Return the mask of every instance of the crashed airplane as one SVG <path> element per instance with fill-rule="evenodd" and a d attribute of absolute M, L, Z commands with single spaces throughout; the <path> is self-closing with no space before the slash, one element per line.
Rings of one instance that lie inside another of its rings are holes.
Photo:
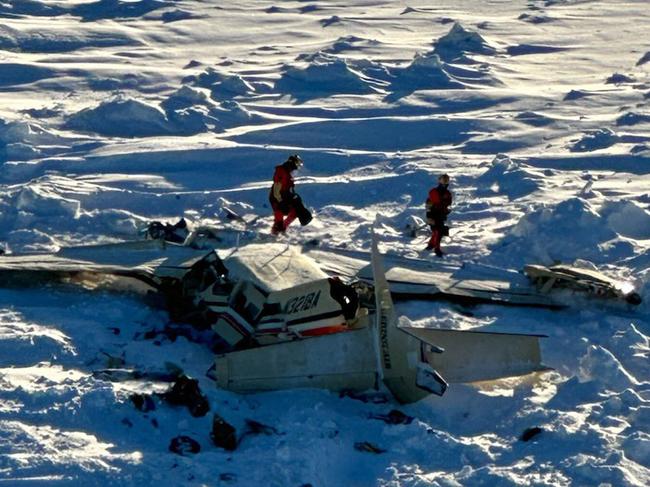
<path fill-rule="evenodd" d="M 393 299 L 449 299 L 464 302 L 492 302 L 511 305 L 559 307 L 550 295 L 529 284 L 516 282 L 513 272 L 491 268 L 464 269 L 387 256 L 385 269 L 375 241 L 371 255 L 313 248 L 308 250 L 277 243 L 251 243 L 234 248 L 217 250 L 204 240 L 211 235 L 207 231 L 190 234 L 184 243 L 149 240 L 103 245 L 65 248 L 54 254 L 9 255 L 0 257 L 0 278 L 6 285 L 56 279 L 95 285 L 105 280 L 112 284 L 137 283 L 137 288 L 163 296 L 173 318 L 211 327 L 223 342 L 224 353 L 217 355 L 213 375 L 219 387 L 240 392 L 248 392 L 301 387 L 319 387 L 337 391 L 363 391 L 386 386 L 401 403 L 415 401 L 429 393 L 443 395 L 448 383 L 485 381 L 545 370 L 541 360 L 539 336 L 417 328 L 399 325 L 392 303 Z"/>

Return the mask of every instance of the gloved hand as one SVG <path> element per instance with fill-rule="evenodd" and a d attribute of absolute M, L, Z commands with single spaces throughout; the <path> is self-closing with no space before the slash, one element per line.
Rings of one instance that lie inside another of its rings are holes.
<path fill-rule="evenodd" d="M 290 204 L 288 200 L 289 199 L 284 198 L 279 202 L 278 203 L 278 207 L 281 212 L 285 215 L 289 213 L 290 209 Z"/>

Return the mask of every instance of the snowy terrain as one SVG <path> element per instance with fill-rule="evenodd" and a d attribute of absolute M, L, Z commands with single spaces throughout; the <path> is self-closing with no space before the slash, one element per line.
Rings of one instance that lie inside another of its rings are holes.
<path fill-rule="evenodd" d="M 400 304 L 397 313 L 422 326 L 542 333 L 544 362 L 555 370 L 525 381 L 511 380 L 490 389 L 454 385 L 443 398 L 432 397 L 411 405 L 366 403 L 323 391 L 305 390 L 243 396 L 218 390 L 205 374 L 214 356 L 206 344 L 165 334 L 168 315 L 132 296 L 59 287 L 0 289 L 0 483 L 10 485 L 456 486 L 461 485 L 650 485 L 650 78 L 650 6 L 646 0 L 404 1 L 32 0 L 2 0 L 0 10 L 0 246 L 5 252 L 54 251 L 62 246 L 134 239 L 147 221 L 185 218 L 194 224 L 224 222 L 224 205 L 256 221 L 248 228 L 266 235 L 272 226 L 267 197 L 274 166 L 294 152 L 305 158 L 297 189 L 316 217 L 310 226 L 289 230 L 290 241 L 317 239 L 325 246 L 367 250 L 377 213 L 383 252 L 424 258 L 425 232 L 412 240 L 403 230 L 412 216 L 423 217 L 423 200 L 441 172 L 450 173 L 455 200 L 445 261 L 521 269 L 525 263 L 579 262 L 635 284 L 645 303 L 634 309 L 583 301 L 564 311 L 479 306 L 469 309 L 445 303 L 413 302 Z M 113 366 L 162 371 L 169 362 L 199 380 L 212 411 L 202 419 L 156 398 L 151 412 L 135 409 L 130 394 L 166 390 L 166 383 L 140 381 L 110 382 L 92 372 Z M 216 447 L 208 436 L 214 411 L 244 434 L 249 418 L 274 428 L 246 435 L 233 453 Z M 201 453 L 179 456 L 167 450 L 172 437 L 188 435 L 201 444 Z M 391 425 L 370 417 L 387 413 L 395 408 L 415 418 L 410 424 Z M 529 442 L 519 440 L 523 432 L 537 426 L 543 431 Z M 385 452 L 356 451 L 354 445 L 366 441 Z"/>

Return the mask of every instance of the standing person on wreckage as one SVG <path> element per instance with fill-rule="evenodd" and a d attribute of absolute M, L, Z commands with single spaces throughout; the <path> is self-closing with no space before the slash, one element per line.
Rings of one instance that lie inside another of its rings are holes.
<path fill-rule="evenodd" d="M 428 251 L 433 250 L 436 256 L 441 257 L 444 255 L 440 246 L 442 238 L 449 235 L 449 227 L 445 225 L 448 214 L 451 212 L 450 207 L 452 203 L 452 195 L 448 188 L 450 177 L 446 174 L 441 174 L 438 179 L 438 186 L 430 190 L 425 204 L 426 208 L 426 220 L 430 227 L 432 232 L 429 242 L 425 249 Z"/>
<path fill-rule="evenodd" d="M 305 208 L 299 195 L 295 193 L 295 185 L 292 173 L 303 165 L 303 159 L 297 154 L 289 157 L 283 164 L 276 166 L 273 178 L 273 184 L 270 191 L 269 199 L 274 215 L 274 223 L 271 230 L 272 235 L 283 234 L 292 222 L 297 218 L 303 226 L 308 224 L 312 218 L 311 213 Z"/>

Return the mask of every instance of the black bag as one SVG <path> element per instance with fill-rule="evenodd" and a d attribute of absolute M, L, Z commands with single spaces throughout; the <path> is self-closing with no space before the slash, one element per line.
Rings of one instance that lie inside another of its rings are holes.
<path fill-rule="evenodd" d="M 445 225 L 443 225 L 441 231 L 441 235 L 444 236 L 449 236 L 449 226 Z"/>
<path fill-rule="evenodd" d="M 311 213 L 304 205 L 300 196 L 295 194 L 293 201 L 293 206 L 296 211 L 298 219 L 299 219 L 301 226 L 305 226 L 309 224 L 313 218 Z"/>

